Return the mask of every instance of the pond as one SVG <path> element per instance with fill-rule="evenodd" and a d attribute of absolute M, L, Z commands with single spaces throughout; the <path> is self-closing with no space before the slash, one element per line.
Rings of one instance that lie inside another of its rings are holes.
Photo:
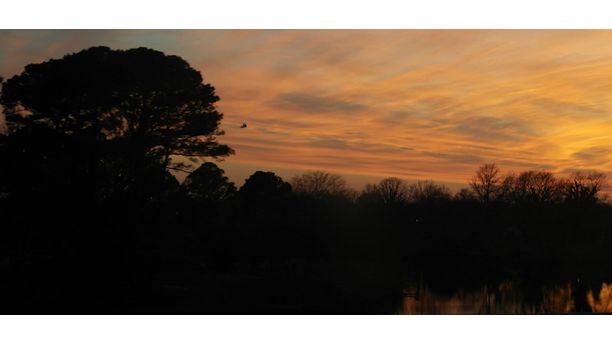
<path fill-rule="evenodd" d="M 405 314 L 556 314 L 579 313 L 612 313 L 612 283 L 601 282 L 600 287 L 586 288 L 578 281 L 535 287 L 526 282 L 506 280 L 498 283 L 470 289 L 457 288 L 453 291 L 444 290 L 440 291 L 427 287 L 423 281 L 408 283 L 404 291 L 404 297 L 398 313 Z"/>

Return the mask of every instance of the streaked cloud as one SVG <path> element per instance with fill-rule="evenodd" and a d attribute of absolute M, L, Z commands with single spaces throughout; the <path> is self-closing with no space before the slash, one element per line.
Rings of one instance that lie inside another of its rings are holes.
<path fill-rule="evenodd" d="M 284 109 L 293 110 L 308 113 L 347 113 L 359 111 L 366 109 L 365 105 L 346 101 L 304 93 L 294 92 L 296 93 L 284 93 L 277 96 L 271 105 Z"/>
<path fill-rule="evenodd" d="M 576 167 L 589 166 L 599 166 L 599 167 L 612 164 L 612 147 L 608 146 L 596 146 L 590 147 L 574 152 L 571 157 L 576 163 Z"/>
<path fill-rule="evenodd" d="M 476 116 L 470 117 L 466 116 L 466 118 L 462 119 L 459 123 L 455 124 L 453 130 L 461 135 L 464 135 L 473 139 L 493 142 L 497 141 L 506 142 L 528 139 L 533 133 L 528 124 L 520 120 L 509 117 L 504 118 L 500 118 L 484 116 Z"/>
<path fill-rule="evenodd" d="M 357 183 L 387 176 L 397 176 L 412 180 L 430 178 L 451 184 L 465 183 L 480 163 L 497 162 L 504 170 L 547 169 L 560 173 L 576 169 L 598 169 L 612 175 L 612 120 L 612 31 L 564 30 L 273 30 L 99 31 L 40 31 L 0 31 L 0 75 L 7 77 L 20 72 L 27 63 L 43 61 L 95 45 L 106 45 L 115 48 L 146 46 L 183 57 L 202 73 L 206 81 L 214 85 L 220 97 L 219 108 L 225 115 L 223 124 L 226 134 L 221 140 L 236 149 L 237 154 L 227 159 L 227 174 L 257 168 L 289 172 L 324 169 L 350 176 Z M 238 127 L 243 121 L 249 125 L 245 130 Z"/>

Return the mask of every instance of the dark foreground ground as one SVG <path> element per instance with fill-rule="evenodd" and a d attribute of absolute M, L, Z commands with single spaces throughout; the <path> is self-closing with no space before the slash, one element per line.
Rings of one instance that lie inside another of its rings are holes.
<path fill-rule="evenodd" d="M 97 203 L 38 198 L 2 200 L 0 304 L 4 313 L 84 314 L 385 314 L 402 313 L 405 298 L 427 293 L 441 298 L 504 285 L 505 281 L 515 281 L 524 303 L 538 305 L 545 299 L 549 289 L 559 285 L 567 286 L 574 303 L 570 308 L 537 309 L 533 312 L 591 312 L 587 294 L 599 295 L 602 284 L 612 282 L 612 230 L 612 208 L 601 204 L 582 206 L 563 204 L 517 206 L 500 203 L 485 205 L 470 201 L 447 201 L 429 204 L 410 204 L 392 208 L 337 199 L 315 200 L 293 197 L 252 201 L 238 198 L 217 204 L 203 204 L 180 198 L 165 202 L 134 202 L 125 200 Z M 506 312 L 496 308 L 490 312 Z"/>

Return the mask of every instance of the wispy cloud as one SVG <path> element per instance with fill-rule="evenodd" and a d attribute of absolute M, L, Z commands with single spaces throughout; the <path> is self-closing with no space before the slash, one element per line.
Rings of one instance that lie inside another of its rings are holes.
<path fill-rule="evenodd" d="M 318 114 L 323 113 L 350 113 L 364 110 L 367 108 L 363 104 L 336 99 L 329 97 L 325 97 L 306 93 L 295 92 L 291 93 L 280 93 L 270 105 L 283 109 L 295 110 L 301 112 Z"/>
<path fill-rule="evenodd" d="M 502 141 L 503 142 L 515 142 L 521 140 L 526 139 L 534 133 L 524 121 L 513 118 L 500 118 L 484 116 L 473 116 L 462 120 L 458 123 L 454 125 L 453 130 L 461 135 L 464 135 L 475 140 L 480 140 L 490 142 Z"/>
<path fill-rule="evenodd" d="M 8 77 L 20 72 L 25 64 L 58 57 L 94 45 L 106 45 L 116 48 L 146 46 L 181 56 L 202 72 L 205 80 L 215 86 L 220 97 L 219 108 L 226 115 L 223 124 L 227 134 L 220 140 L 236 148 L 237 155 L 229 158 L 234 166 L 241 164 L 269 169 L 276 166 L 287 171 L 325 169 L 349 175 L 396 176 L 412 179 L 432 178 L 451 183 L 465 182 L 481 162 L 497 162 L 504 170 L 547 169 L 562 173 L 573 169 L 597 169 L 612 173 L 612 110 L 612 31 L 556 30 L 279 30 L 95 31 L 0 31 L 0 75 Z M 237 123 L 248 122 L 248 129 L 239 129 Z"/>

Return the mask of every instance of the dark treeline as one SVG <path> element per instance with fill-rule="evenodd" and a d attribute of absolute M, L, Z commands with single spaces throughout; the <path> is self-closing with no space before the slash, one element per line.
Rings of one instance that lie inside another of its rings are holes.
<path fill-rule="evenodd" d="M 0 138 L 1 303 L 5 313 L 388 313 L 398 310 L 405 284 L 422 277 L 432 290 L 443 293 L 511 278 L 533 281 L 532 298 L 539 298 L 542 284 L 571 280 L 577 297 L 575 311 L 589 311 L 583 295 L 607 277 L 605 267 L 612 262 L 611 207 L 603 202 L 601 192 L 606 183 L 604 174 L 576 172 L 564 179 L 542 170 L 503 175 L 493 163 L 478 168 L 468 187 L 453 195 L 445 186 L 428 181 L 409 184 L 397 178 L 388 178 L 359 192 L 349 189 L 341 176 L 319 171 L 306 173 L 286 182 L 272 172 L 256 171 L 238 189 L 213 161 L 233 154 L 232 149 L 216 141 L 224 133 L 218 129 L 222 116 L 214 106 L 218 99 L 212 86 L 203 83 L 201 75 L 180 58 L 144 48 L 123 51 L 99 47 L 27 67 L 24 72 L 3 82 L 1 98 L 8 130 Z M 170 171 L 188 172 L 181 184 Z M 176 161 L 180 156 L 192 159 L 191 164 Z"/>

